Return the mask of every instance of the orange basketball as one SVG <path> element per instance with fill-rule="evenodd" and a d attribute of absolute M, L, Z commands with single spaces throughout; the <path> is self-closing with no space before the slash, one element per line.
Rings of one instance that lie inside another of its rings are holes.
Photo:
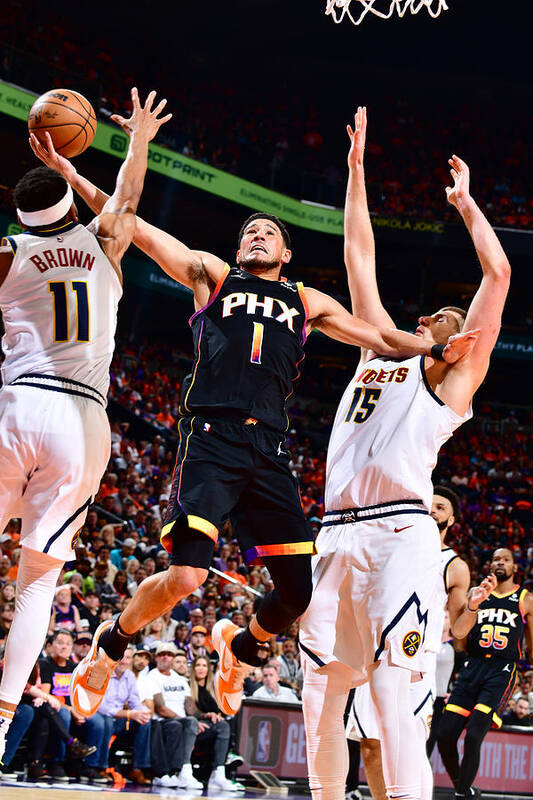
<path fill-rule="evenodd" d="M 87 99 L 75 91 L 63 89 L 55 89 L 47 92 L 39 97 L 33 104 L 28 117 L 28 125 L 29 131 L 34 133 L 43 145 L 46 145 L 45 132 L 50 133 L 56 151 L 69 159 L 84 152 L 93 140 L 96 132 L 96 118 L 93 108 Z"/>

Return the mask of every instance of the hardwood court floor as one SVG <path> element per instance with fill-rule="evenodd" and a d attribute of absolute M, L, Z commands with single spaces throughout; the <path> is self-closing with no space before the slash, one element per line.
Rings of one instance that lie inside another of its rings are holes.
<path fill-rule="evenodd" d="M 159 798 L 179 798 L 179 800 L 237 800 L 246 798 L 257 798 L 264 792 L 250 791 L 206 796 L 198 792 L 189 793 L 183 790 L 179 790 L 159 788 L 138 788 L 130 784 L 123 788 L 112 789 L 80 784 L 49 785 L 20 782 L 1 782 L 0 787 L 0 800 L 91 800 L 91 795 L 96 795 L 94 800 L 117 800 L 120 793 L 120 800 L 140 800 L 144 796 L 146 800 Z M 292 795 L 290 800 L 305 800 L 299 796 Z M 277 800 L 277 795 L 269 795 L 269 800 Z M 285 794 L 282 800 L 288 800 Z"/>

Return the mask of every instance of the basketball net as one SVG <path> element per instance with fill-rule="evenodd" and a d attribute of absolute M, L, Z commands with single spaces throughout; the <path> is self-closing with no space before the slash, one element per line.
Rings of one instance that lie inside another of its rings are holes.
<path fill-rule="evenodd" d="M 436 18 L 444 10 L 449 9 L 445 0 L 326 0 L 326 15 L 331 15 L 335 23 L 340 23 L 346 15 L 354 25 L 359 25 L 369 12 L 383 19 L 388 19 L 396 12 L 401 19 L 409 10 L 412 15 L 417 14 L 424 6 L 432 18 Z"/>

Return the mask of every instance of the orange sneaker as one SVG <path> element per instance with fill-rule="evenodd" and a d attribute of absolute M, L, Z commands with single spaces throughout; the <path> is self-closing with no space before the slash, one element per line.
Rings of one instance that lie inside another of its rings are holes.
<path fill-rule="evenodd" d="M 117 662 L 111 659 L 98 644 L 101 635 L 113 626 L 114 620 L 103 621 L 96 630 L 90 650 L 76 667 L 72 675 L 70 685 L 70 694 L 72 706 L 77 713 L 87 717 L 92 716 L 98 709 L 102 701 L 115 666 Z"/>
<path fill-rule="evenodd" d="M 215 676 L 214 685 L 216 698 L 219 708 L 224 714 L 232 716 L 238 712 L 242 701 L 243 688 L 244 680 L 249 669 L 248 665 L 242 663 L 235 657 L 231 649 L 231 642 L 237 633 L 242 630 L 227 619 L 222 619 L 215 624 L 211 633 L 212 642 L 219 655 L 219 661 Z"/>

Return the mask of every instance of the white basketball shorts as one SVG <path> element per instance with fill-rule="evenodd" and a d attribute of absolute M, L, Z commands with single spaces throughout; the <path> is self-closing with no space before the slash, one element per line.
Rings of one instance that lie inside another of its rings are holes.
<path fill-rule="evenodd" d="M 376 710 L 371 694 L 370 685 L 368 682 L 356 688 L 354 699 L 349 712 L 346 728 L 346 737 L 358 741 L 362 739 L 380 739 Z M 411 683 L 410 690 L 411 707 L 418 724 L 422 726 L 424 739 L 429 738 L 435 696 L 434 675 L 426 672 L 421 680 Z"/>
<path fill-rule="evenodd" d="M 440 539 L 435 521 L 419 507 L 401 503 L 327 514 L 316 542 L 317 555 L 313 557 L 313 594 L 311 602 L 301 621 L 300 640 L 302 653 L 314 669 L 323 669 L 331 662 L 340 662 L 348 668 L 353 687 L 366 681 L 368 667 L 386 656 L 395 665 L 420 673 L 427 669 L 424 654 L 426 633 L 429 629 L 430 609 L 435 607 L 434 596 L 440 586 Z"/>
<path fill-rule="evenodd" d="M 85 520 L 88 508 L 98 490 L 101 477 L 106 468 L 110 453 L 110 429 L 102 397 L 88 386 L 49 377 L 40 381 L 47 389 L 31 385 L 8 385 L 0 389 L 0 534 L 11 517 L 22 517 L 21 544 L 61 560 L 71 560 L 77 534 Z"/>

